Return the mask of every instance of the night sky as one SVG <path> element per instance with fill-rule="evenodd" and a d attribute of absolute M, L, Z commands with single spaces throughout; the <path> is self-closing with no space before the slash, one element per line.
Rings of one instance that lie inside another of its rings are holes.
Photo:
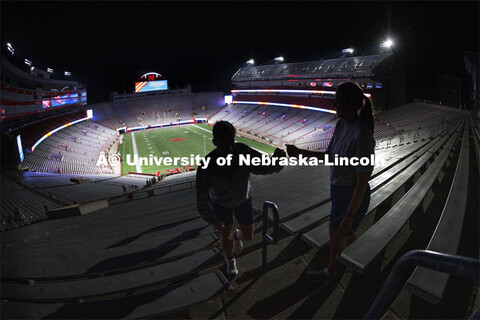
<path fill-rule="evenodd" d="M 107 101 L 112 91 L 124 92 L 133 92 L 133 83 L 139 75 L 149 71 L 159 72 L 168 79 L 171 88 L 182 87 L 190 83 L 194 92 L 211 91 L 230 91 L 230 77 L 252 57 L 257 64 L 272 64 L 274 57 L 282 55 L 286 62 L 307 61 L 339 57 L 342 48 L 353 47 L 358 55 L 377 53 L 378 45 L 389 36 L 395 42 L 394 52 L 407 63 L 408 97 L 436 99 L 436 78 L 438 74 L 451 73 L 464 78 L 464 92 L 469 91 L 469 79 L 464 67 L 463 50 L 479 52 L 479 2 L 244 2 L 23 2 L 1 1 L 1 30 L 2 50 L 8 41 L 14 46 L 16 58 L 28 58 L 35 66 L 45 69 L 49 67 L 62 74 L 64 70 L 72 71 L 72 78 L 88 85 L 89 102 Z"/>

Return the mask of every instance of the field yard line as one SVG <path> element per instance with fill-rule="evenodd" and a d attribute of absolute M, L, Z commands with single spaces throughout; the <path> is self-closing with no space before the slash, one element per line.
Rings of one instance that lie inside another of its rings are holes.
<path fill-rule="evenodd" d="M 194 124 L 191 125 L 194 126 L 200 129 L 208 132 L 212 134 L 212 132 L 208 130 L 198 126 Z M 263 154 L 269 154 L 258 149 L 251 147 L 253 149 Z"/>
<path fill-rule="evenodd" d="M 170 145 L 173 150 L 174 151 L 176 152 L 178 156 L 183 156 L 174 148 L 176 147 L 173 147 L 171 140 L 169 144 L 169 140 L 166 138 L 160 133 L 160 137 L 164 139 L 166 142 L 167 147 L 170 148 Z M 172 129 L 174 129 L 173 127 Z"/>
<path fill-rule="evenodd" d="M 133 131 L 132 132 L 132 143 L 134 154 L 135 155 L 137 155 L 137 157 L 141 157 L 140 156 L 138 153 L 138 152 L 135 139 L 135 135 Z M 136 172 L 138 173 L 142 173 L 142 170 L 140 164 L 139 166 L 139 161 L 137 161 L 136 166 Z"/>

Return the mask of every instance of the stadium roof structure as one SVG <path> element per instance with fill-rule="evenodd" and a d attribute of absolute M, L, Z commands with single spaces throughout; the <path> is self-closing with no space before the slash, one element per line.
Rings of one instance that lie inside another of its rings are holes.
<path fill-rule="evenodd" d="M 373 75 L 373 69 L 393 54 L 391 53 L 373 55 L 350 57 L 309 62 L 289 63 L 261 66 L 254 66 L 242 67 L 235 73 L 231 79 L 233 82 L 237 82 L 257 80 L 274 80 L 287 79 L 293 76 L 297 79 L 325 78 L 348 77 L 363 77 Z"/>

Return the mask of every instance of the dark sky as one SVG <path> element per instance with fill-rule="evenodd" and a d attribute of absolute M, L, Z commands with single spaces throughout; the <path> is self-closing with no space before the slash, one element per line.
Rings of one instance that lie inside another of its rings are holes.
<path fill-rule="evenodd" d="M 90 102 L 107 101 L 111 91 L 123 92 L 124 82 L 127 92 L 133 91 L 133 83 L 138 76 L 149 71 L 159 72 L 167 78 L 172 88 L 192 84 L 193 91 L 228 91 L 231 87 L 230 78 L 248 59 L 253 58 L 257 64 L 270 64 L 275 56 L 284 55 L 286 62 L 305 61 L 339 57 L 342 48 L 353 47 L 358 54 L 375 53 L 379 44 L 389 35 L 395 43 L 395 52 L 407 62 L 408 87 L 412 96 L 423 98 L 434 98 L 437 74 L 452 73 L 467 79 L 465 85 L 470 85 L 464 69 L 463 50 L 479 51 L 479 2 L 250 2 L 15 2 L 1 1 L 1 30 L 2 50 L 8 41 L 14 45 L 16 56 L 30 59 L 36 67 L 52 67 L 57 72 L 72 71 L 72 78 L 87 84 Z"/>

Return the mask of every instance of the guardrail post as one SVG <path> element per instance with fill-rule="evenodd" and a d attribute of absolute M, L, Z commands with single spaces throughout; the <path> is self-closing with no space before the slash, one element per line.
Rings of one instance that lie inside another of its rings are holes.
<path fill-rule="evenodd" d="M 279 234 L 279 215 L 277 206 L 274 202 L 266 201 L 263 206 L 263 229 L 262 233 L 263 237 L 262 262 L 263 273 L 267 272 L 267 244 L 275 244 L 278 242 Z M 273 233 L 271 237 L 268 233 L 268 213 L 270 207 L 273 213 Z"/>

